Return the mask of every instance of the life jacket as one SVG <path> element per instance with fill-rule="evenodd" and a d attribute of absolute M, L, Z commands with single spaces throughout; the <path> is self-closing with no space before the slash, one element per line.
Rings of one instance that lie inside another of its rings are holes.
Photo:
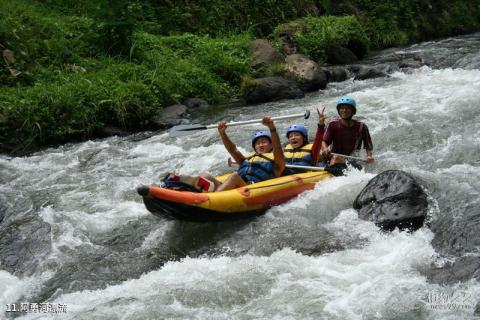
<path fill-rule="evenodd" d="M 237 171 L 239 175 L 244 181 L 254 183 L 270 179 L 275 178 L 274 167 L 274 158 L 273 153 L 265 153 L 261 154 L 257 153 L 253 153 L 241 162 L 238 171 Z"/>
<path fill-rule="evenodd" d="M 286 164 L 309 166 L 315 165 L 312 163 L 312 155 L 311 151 L 312 151 L 313 144 L 307 144 L 299 148 L 293 148 L 291 144 L 288 144 L 284 150 L 284 155 Z"/>

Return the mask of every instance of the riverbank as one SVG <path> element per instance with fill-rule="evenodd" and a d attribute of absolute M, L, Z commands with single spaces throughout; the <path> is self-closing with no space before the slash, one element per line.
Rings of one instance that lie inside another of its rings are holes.
<path fill-rule="evenodd" d="M 120 1 L 112 5 L 102 2 L 96 5 L 87 1 L 73 6 L 67 1 L 51 2 L 0 1 L 0 41 L 3 57 L 0 66 L 0 152 L 23 154 L 39 147 L 89 139 L 111 133 L 161 129 L 163 125 L 155 120 L 164 116 L 166 107 L 184 102 L 191 98 L 199 98 L 210 104 L 217 104 L 245 98 L 245 84 L 252 83 L 251 79 L 285 75 L 284 61 L 255 67 L 251 44 L 255 38 L 265 38 L 284 58 L 287 54 L 283 35 L 289 34 L 293 37 L 296 51 L 323 67 L 328 59 L 329 48 L 336 46 L 347 49 L 361 59 L 369 50 L 401 45 L 414 41 L 474 31 L 479 29 L 479 9 L 467 1 L 438 2 L 433 6 L 426 2 L 403 1 L 398 7 L 372 2 L 341 1 L 335 4 L 316 5 L 313 1 L 302 5 L 286 1 L 264 6 L 246 7 L 235 1 L 226 4 L 221 1 L 208 2 L 201 6 L 186 3 L 176 8 L 168 4 L 154 5 L 150 2 Z M 353 66 L 347 70 L 354 76 L 361 70 Z"/>

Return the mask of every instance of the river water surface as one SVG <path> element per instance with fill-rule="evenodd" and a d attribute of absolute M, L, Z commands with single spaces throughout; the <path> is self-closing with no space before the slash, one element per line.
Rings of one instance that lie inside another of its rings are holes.
<path fill-rule="evenodd" d="M 169 170 L 191 175 L 207 169 L 216 174 L 228 172 L 227 155 L 215 129 L 182 138 L 170 138 L 166 132 L 153 135 L 140 134 L 61 146 L 18 158 L 0 157 L 0 319 L 18 317 L 29 319 L 54 317 L 72 319 L 471 319 L 480 317 L 480 88 L 480 33 L 381 52 L 368 59 L 369 64 L 391 68 L 390 77 L 329 84 L 326 90 L 311 94 L 304 98 L 204 113 L 196 117 L 200 123 L 214 123 L 221 119 L 237 121 L 295 113 L 311 110 L 314 117 L 305 121 L 312 134 L 315 128 L 315 108 L 326 106 L 327 116 L 336 117 L 335 100 L 348 93 L 358 101 L 358 117 L 368 124 L 374 143 L 376 163 L 361 171 L 352 170 L 347 176 L 320 182 L 315 188 L 253 220 L 205 224 L 162 220 L 147 211 L 135 189 L 138 185 L 156 183 Z M 383 233 L 373 223 L 360 220 L 352 206 L 353 200 L 372 177 L 387 169 L 403 170 L 413 175 L 424 187 L 430 198 L 430 225 L 412 233 L 402 232 Z M 249 150 L 251 132 L 259 126 L 228 128 L 230 135 L 243 152 Z M 17 309 L 23 304 L 45 303 L 53 307 L 64 305 L 62 313 L 10 312 L 14 302 Z M 392 67 L 391 58 L 406 55 L 428 60 L 428 65 L 414 69 Z M 284 132 L 290 123 L 277 122 L 278 131 Z"/>

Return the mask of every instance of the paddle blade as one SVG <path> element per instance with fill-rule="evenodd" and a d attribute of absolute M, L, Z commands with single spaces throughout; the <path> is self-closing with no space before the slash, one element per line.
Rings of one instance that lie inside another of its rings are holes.
<path fill-rule="evenodd" d="M 178 125 L 178 126 L 171 127 L 169 131 L 169 135 L 172 137 L 178 137 L 187 135 L 198 131 L 207 129 L 207 127 L 203 125 Z"/>

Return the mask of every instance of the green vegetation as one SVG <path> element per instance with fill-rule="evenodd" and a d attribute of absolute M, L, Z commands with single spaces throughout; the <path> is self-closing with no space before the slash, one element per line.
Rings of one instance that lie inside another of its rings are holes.
<path fill-rule="evenodd" d="M 356 51 L 366 52 L 369 45 L 369 39 L 364 31 L 362 26 L 354 16 L 345 16 L 341 17 L 329 16 L 322 17 L 307 17 L 302 20 L 280 25 L 273 32 L 277 35 L 283 32 L 288 31 L 294 32 L 296 40 L 298 44 L 299 51 L 304 54 L 311 57 L 317 61 L 325 61 L 327 57 L 327 50 L 330 45 L 339 45 L 347 47 L 361 48 Z"/>
<path fill-rule="evenodd" d="M 480 0 L 439 0 L 434 3 L 426 0 L 401 0 L 395 3 L 377 0 L 321 1 L 266 0 L 261 3 L 251 0 L 142 1 L 138 0 L 0 0 L 0 51 L 9 50 L 15 58 L 0 58 L 0 149 L 26 151 L 41 146 L 94 137 L 99 129 L 107 125 L 133 130 L 149 128 L 148 120 L 164 107 L 190 97 L 200 97 L 211 103 L 221 103 L 241 95 L 241 83 L 253 83 L 258 76 L 280 75 L 286 71 L 281 64 L 268 66 L 258 70 L 252 70 L 249 46 L 254 37 L 268 37 L 276 46 L 277 36 L 282 31 L 291 30 L 295 32 L 299 51 L 320 62 L 325 61 L 327 47 L 334 44 L 348 47 L 360 55 L 368 50 L 405 44 L 409 42 L 474 31 L 480 28 Z"/>

